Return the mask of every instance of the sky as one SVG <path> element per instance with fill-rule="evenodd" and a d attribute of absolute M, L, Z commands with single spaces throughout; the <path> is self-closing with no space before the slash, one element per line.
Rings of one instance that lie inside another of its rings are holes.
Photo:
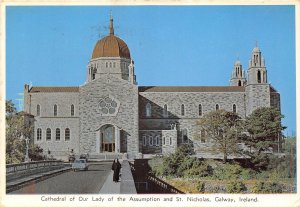
<path fill-rule="evenodd" d="M 75 86 L 84 85 L 86 78 L 86 67 L 91 57 L 93 49 L 97 41 L 108 34 L 110 11 L 113 15 L 115 34 L 126 42 L 130 50 L 131 56 L 134 60 L 138 86 L 228 86 L 234 63 L 239 58 L 246 72 L 252 50 L 258 44 L 266 63 L 268 74 L 268 82 L 278 90 L 281 95 L 281 111 L 284 116 L 283 125 L 289 127 L 285 130 L 284 135 L 296 135 L 296 77 L 295 54 L 295 6 L 289 6 L 7 6 L 6 11 L 6 100 L 12 100 L 18 106 L 19 93 L 23 92 L 25 83 L 34 86 Z"/>

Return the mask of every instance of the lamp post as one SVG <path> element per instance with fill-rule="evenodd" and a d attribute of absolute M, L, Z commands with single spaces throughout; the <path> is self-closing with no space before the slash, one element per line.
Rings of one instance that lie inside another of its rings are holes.
<path fill-rule="evenodd" d="M 28 162 L 30 161 L 28 153 L 28 150 L 29 146 L 28 148 L 29 138 L 26 137 L 25 139 L 26 145 L 26 149 L 25 160 L 23 161 Z"/>

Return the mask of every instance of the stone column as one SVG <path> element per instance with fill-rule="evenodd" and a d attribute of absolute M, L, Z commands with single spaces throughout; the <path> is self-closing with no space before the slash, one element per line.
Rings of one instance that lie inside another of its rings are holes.
<path fill-rule="evenodd" d="M 118 127 L 114 127 L 115 129 L 115 134 L 114 132 L 115 136 L 115 153 L 119 153 L 120 151 L 120 129 Z"/>
<path fill-rule="evenodd" d="M 101 145 L 102 139 L 101 135 L 101 131 L 100 128 L 97 132 L 96 130 L 96 153 L 101 153 Z"/>

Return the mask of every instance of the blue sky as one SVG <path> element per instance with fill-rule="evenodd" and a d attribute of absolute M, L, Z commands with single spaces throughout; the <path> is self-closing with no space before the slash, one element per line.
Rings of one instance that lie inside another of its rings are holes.
<path fill-rule="evenodd" d="M 33 86 L 76 86 L 84 84 L 86 77 L 86 66 L 91 57 L 93 49 L 98 39 L 108 34 L 109 16 L 111 10 L 114 18 L 115 34 L 123 39 L 129 46 L 131 55 L 135 62 L 135 71 L 139 85 L 192 86 L 223 86 L 229 85 L 230 75 L 235 61 L 238 57 L 246 71 L 251 54 L 257 40 L 262 53 L 265 58 L 268 72 L 268 80 L 281 94 L 281 108 L 285 118 L 282 123 L 289 128 L 284 133 L 292 136 L 296 131 L 296 113 L 295 24 L 295 6 L 50 6 L 11 6 L 6 8 L 6 99 L 11 99 L 17 104 L 18 93 L 22 93 L 24 84 L 31 82 Z"/>

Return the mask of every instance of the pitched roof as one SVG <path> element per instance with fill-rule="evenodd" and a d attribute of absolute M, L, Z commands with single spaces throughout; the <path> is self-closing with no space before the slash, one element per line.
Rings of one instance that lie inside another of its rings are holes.
<path fill-rule="evenodd" d="M 79 92 L 79 87 L 33 87 L 28 91 L 31 93 L 45 93 L 62 92 Z"/>
<path fill-rule="evenodd" d="M 139 92 L 245 92 L 245 88 L 240 86 L 140 86 L 139 88 Z"/>

